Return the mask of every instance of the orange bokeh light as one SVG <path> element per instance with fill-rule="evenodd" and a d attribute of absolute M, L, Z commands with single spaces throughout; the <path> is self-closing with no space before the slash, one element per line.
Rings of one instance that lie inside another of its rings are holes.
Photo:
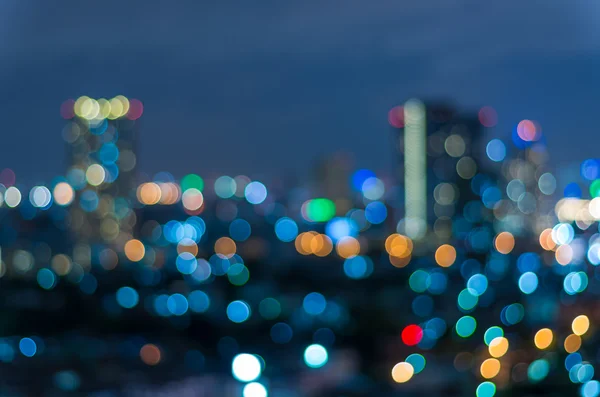
<path fill-rule="evenodd" d="M 436 263 L 440 266 L 445 267 L 449 267 L 455 262 L 456 258 L 456 251 L 454 247 L 448 244 L 444 244 L 439 247 L 438 248 L 435 253 L 435 257 Z"/>
<path fill-rule="evenodd" d="M 136 239 L 132 239 L 127 242 L 124 247 L 125 254 L 128 259 L 134 262 L 138 262 L 142 260 L 145 254 L 145 248 L 142 242 Z"/>
<path fill-rule="evenodd" d="M 550 251 L 555 249 L 556 248 L 556 244 L 552 238 L 552 229 L 549 228 L 544 230 L 540 233 L 539 239 L 540 245 L 544 250 Z"/>
<path fill-rule="evenodd" d="M 329 255 L 333 249 L 333 244 L 330 238 L 326 235 L 322 234 L 318 234 L 311 239 L 310 245 L 312 253 L 317 256 L 322 257 Z"/>
<path fill-rule="evenodd" d="M 232 239 L 228 237 L 220 237 L 215 243 L 214 247 L 215 253 L 221 257 L 230 258 L 236 253 L 237 249 L 236 243 Z"/>
<path fill-rule="evenodd" d="M 153 366 L 158 364 L 161 360 L 161 351 L 156 345 L 152 344 L 146 344 L 141 348 L 140 353 L 140 358 L 145 364 Z"/>
<path fill-rule="evenodd" d="M 515 241 L 514 237 L 511 233 L 507 232 L 502 232 L 497 235 L 494 243 L 496 249 L 499 253 L 506 254 L 510 253 L 514 249 Z"/>
<path fill-rule="evenodd" d="M 139 186 L 137 190 L 137 197 L 139 202 L 146 205 L 152 205 L 156 204 L 160 201 L 161 197 L 161 189 L 156 183 L 150 182 L 148 183 L 144 183 Z"/>
<path fill-rule="evenodd" d="M 412 253 L 413 247 L 413 243 L 411 239 L 405 236 L 398 234 L 392 234 L 386 239 L 385 246 L 386 250 L 389 255 L 400 258 L 404 258 L 409 257 Z"/>
<path fill-rule="evenodd" d="M 352 237 L 347 236 L 340 239 L 336 244 L 336 250 L 339 256 L 343 258 L 350 258 L 356 256 L 360 253 L 360 244 L 358 240 Z"/>

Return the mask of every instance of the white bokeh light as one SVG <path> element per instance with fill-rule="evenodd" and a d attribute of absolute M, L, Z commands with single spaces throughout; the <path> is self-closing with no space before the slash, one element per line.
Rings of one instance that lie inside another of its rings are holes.
<path fill-rule="evenodd" d="M 240 354 L 234 357 L 232 364 L 232 373 L 235 378 L 240 381 L 245 382 L 251 382 L 259 378 L 261 374 L 262 370 L 261 364 L 258 358 L 251 354 L 247 354 L 243 353 L 245 354 Z"/>
<path fill-rule="evenodd" d="M 261 384 L 257 382 L 253 382 L 246 385 L 243 390 L 243 397 L 267 397 L 268 393 L 265 387 Z"/>
<path fill-rule="evenodd" d="M 314 344 L 307 347 L 304 353 L 304 360 L 307 366 L 314 368 L 319 368 L 323 366 L 327 363 L 328 359 L 328 354 L 326 349 L 322 345 Z"/>

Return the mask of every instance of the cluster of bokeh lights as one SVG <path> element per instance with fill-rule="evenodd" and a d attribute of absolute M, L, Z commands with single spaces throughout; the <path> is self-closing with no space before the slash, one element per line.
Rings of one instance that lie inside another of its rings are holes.
<path fill-rule="evenodd" d="M 283 350 L 315 324 L 312 342 L 302 342 L 302 349 L 294 353 L 307 372 L 327 371 L 337 354 L 336 335 L 352 322 L 350 304 L 339 296 L 318 289 L 286 295 L 254 283 L 270 250 L 311 266 L 327 266 L 353 288 L 375 280 L 400 280 L 401 300 L 385 305 L 407 307 L 393 344 L 400 353 L 388 362 L 387 381 L 403 385 L 418 376 L 427 377 L 427 365 L 439 359 L 435 347 L 450 340 L 453 367 L 459 372 L 471 372 L 477 383 L 471 392 L 478 397 L 491 397 L 517 383 L 539 384 L 563 367 L 570 382 L 578 385 L 582 397 L 600 396 L 600 383 L 594 379 L 594 310 L 595 286 L 600 276 L 600 160 L 588 159 L 582 163 L 580 173 L 586 188 L 573 181 L 561 192 L 546 159 L 541 125 L 533 120 L 518 121 L 509 140 L 494 138 L 485 142 L 480 158 L 471 150 L 469 140 L 454 130 L 430 139 L 446 163 L 434 165 L 438 175 L 450 170 L 457 178 L 437 182 L 430 188 L 433 218 L 426 237 L 409 235 L 398 218 L 397 186 L 368 169 L 355 170 L 346 182 L 351 198 L 328 197 L 304 189 L 282 200 L 269 185 L 243 175 L 206 178 L 192 172 L 178 179 L 165 172 L 136 184 L 128 198 L 117 198 L 103 192 L 119 179 L 117 163 L 126 152 L 112 141 L 104 142 L 95 154 L 97 162 L 71 169 L 66 177 L 27 189 L 16 185 L 16 175 L 9 169 L 0 172 L 0 206 L 20 212 L 29 220 L 44 212 L 80 210 L 99 219 L 104 245 L 79 244 L 71 253 L 49 253 L 42 267 L 33 249 L 17 248 L 1 261 L 3 276 L 7 261 L 16 275 L 33 274 L 38 287 L 49 292 L 65 281 L 77 285 L 85 295 L 104 293 L 98 273 L 130 268 L 136 282 L 123 283 L 105 296 L 106 310 L 118 313 L 144 312 L 173 321 L 193 315 L 223 319 L 231 329 L 244 329 L 260 321 L 268 324 L 268 339 Z M 107 100 L 83 97 L 64 103 L 60 112 L 65 119 L 84 119 L 92 135 L 104 134 L 110 120 L 137 120 L 144 111 L 140 101 L 119 96 Z M 269 387 L 267 360 L 258 354 L 237 352 L 231 362 L 231 375 L 239 383 L 244 397 L 268 397 Z M 14 346 L 0 343 L 0 359 L 17 353 L 30 358 L 44 353 L 43 338 L 22 336 Z M 161 366 L 167 355 L 164 346 L 146 342 L 139 350 L 139 361 L 148 366 Z M 477 119 L 485 128 L 493 128 L 499 120 L 495 110 L 488 106 L 479 111 Z M 404 128 L 405 116 L 403 105 L 391 109 L 387 119 L 393 128 Z M 58 372 L 56 381 L 71 387 L 79 382 L 76 373 Z M 181 211 L 176 220 L 162 215 L 144 220 L 145 210 Z M 222 281 L 237 292 L 226 296 L 213 287 Z M 170 278 L 178 279 L 171 289 L 154 288 Z M 546 204 L 562 193 L 555 207 Z"/>

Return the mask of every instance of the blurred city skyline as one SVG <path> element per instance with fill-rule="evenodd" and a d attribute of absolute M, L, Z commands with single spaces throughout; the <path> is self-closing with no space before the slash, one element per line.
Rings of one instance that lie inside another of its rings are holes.
<path fill-rule="evenodd" d="M 388 171 L 392 165 L 387 110 L 411 97 L 448 99 L 455 102 L 458 109 L 476 112 L 482 105 L 495 107 L 500 120 L 492 135 L 509 140 L 513 128 L 521 119 L 535 119 L 541 124 L 553 164 L 574 163 L 595 155 L 595 146 L 581 144 L 594 138 L 596 97 L 593 73 L 600 64 L 594 19 L 598 6 L 582 0 L 545 9 L 530 2 L 511 1 L 483 7 L 472 0 L 450 5 L 440 0 L 414 4 L 387 1 L 365 6 L 356 1 L 318 6 L 270 4 L 235 6 L 223 3 L 207 6 L 188 1 L 172 5 L 134 1 L 125 3 L 110 0 L 99 4 L 66 0 L 57 5 L 39 1 L 23 2 L 9 1 L 0 6 L 0 84 L 4 92 L 0 104 L 4 143 L 0 148 L 0 168 L 8 167 L 16 171 L 17 181 L 28 184 L 47 182 L 66 169 L 60 105 L 66 99 L 85 95 L 109 98 L 119 94 L 141 99 L 146 107 L 141 125 L 139 170 L 150 174 L 167 170 L 178 176 L 191 172 L 217 172 L 225 174 L 276 175 L 287 170 L 303 173 L 317 157 L 343 149 L 356 155 L 356 166 Z"/>
<path fill-rule="evenodd" d="M 120 0 L 0 1 L 0 212 L 0 395 L 89 396 L 217 395 L 226 397 L 439 396 L 577 395 L 600 397 L 597 300 L 600 295 L 600 157 L 596 152 L 596 71 L 600 65 L 596 17 L 600 7 L 589 1 L 543 3 L 511 0 L 487 4 L 470 0 L 380 1 L 374 4 L 352 0 L 317 4 L 273 2 L 251 4 Z"/>

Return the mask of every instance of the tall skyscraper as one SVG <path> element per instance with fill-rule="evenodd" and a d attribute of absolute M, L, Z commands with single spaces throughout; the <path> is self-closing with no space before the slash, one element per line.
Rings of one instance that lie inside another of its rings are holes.
<path fill-rule="evenodd" d="M 352 166 L 352 158 L 349 153 L 339 152 L 330 156 L 324 157 L 318 160 L 315 165 L 313 171 L 313 181 L 314 193 L 318 196 L 329 198 L 335 202 L 338 215 L 343 215 L 352 208 L 350 185 L 350 178 Z"/>
<path fill-rule="evenodd" d="M 412 99 L 392 110 L 389 115 L 390 123 L 395 129 L 396 149 L 396 177 L 403 194 L 395 218 L 397 231 L 418 241 L 432 231 L 439 237 L 450 236 L 452 226 L 452 217 L 458 208 L 462 208 L 471 197 L 470 179 L 474 177 L 479 163 L 473 155 L 474 142 L 481 133 L 481 125 L 476 117 L 465 117 L 458 115 L 452 107 L 442 103 L 424 103 L 418 100 Z"/>
<path fill-rule="evenodd" d="M 421 238 L 425 234 L 427 227 L 427 153 L 426 149 L 427 129 L 427 123 L 424 104 L 417 100 L 409 100 L 404 107 L 404 187 L 405 207 L 404 226 L 406 234 L 415 239 Z"/>
<path fill-rule="evenodd" d="M 77 241 L 87 244 L 94 243 L 116 243 L 129 239 L 135 223 L 135 215 L 132 210 L 134 204 L 136 183 L 135 174 L 137 159 L 136 150 L 139 118 L 142 114 L 143 107 L 140 101 L 119 96 L 110 100 L 102 99 L 96 100 L 85 96 L 73 101 L 67 101 L 60 111 L 69 122 L 63 131 L 63 137 L 67 143 L 68 168 L 65 180 L 74 188 L 74 201 L 70 208 L 70 224 Z"/>

